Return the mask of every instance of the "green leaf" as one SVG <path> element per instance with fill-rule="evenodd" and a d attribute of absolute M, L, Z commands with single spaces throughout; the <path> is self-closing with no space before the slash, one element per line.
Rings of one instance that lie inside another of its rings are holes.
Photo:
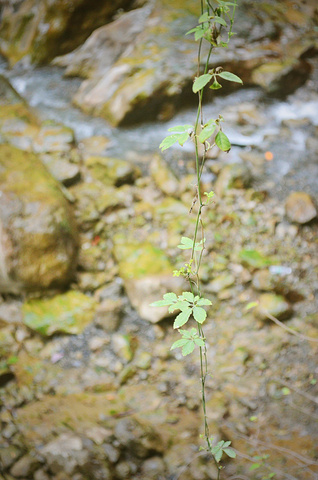
<path fill-rule="evenodd" d="M 206 33 L 209 29 L 209 27 L 208 25 L 204 27 L 202 24 L 202 27 L 198 27 L 194 35 L 195 41 L 197 41 L 204 37 Z"/>
<path fill-rule="evenodd" d="M 193 352 L 195 345 L 193 341 L 188 339 L 187 344 L 184 345 L 182 349 L 182 355 L 185 356 Z"/>
<path fill-rule="evenodd" d="M 181 244 L 177 246 L 180 249 L 192 249 L 193 245 L 193 240 L 187 237 L 182 237 L 181 240 Z"/>
<path fill-rule="evenodd" d="M 198 323 L 202 324 L 205 320 L 207 316 L 207 314 L 205 310 L 203 308 L 199 307 L 194 307 L 193 310 L 193 314 L 194 318 Z"/>
<path fill-rule="evenodd" d="M 193 327 L 190 331 L 181 329 L 179 329 L 179 332 L 184 338 L 191 339 L 193 335 L 193 329 L 195 334 L 196 332 L 196 331 Z"/>
<path fill-rule="evenodd" d="M 200 22 L 198 23 L 203 23 L 209 21 L 209 17 L 210 19 L 208 12 L 206 12 L 200 16 L 198 21 Z"/>
<path fill-rule="evenodd" d="M 217 16 L 216 15 L 213 19 L 213 21 L 218 23 L 226 27 L 227 25 L 226 21 L 221 17 Z"/>
<path fill-rule="evenodd" d="M 200 298 L 197 302 L 196 305 L 198 306 L 202 306 L 207 305 L 205 306 L 212 305 L 212 302 L 208 299 L 204 298 Z"/>
<path fill-rule="evenodd" d="M 244 309 L 245 313 L 246 312 L 251 309 L 257 306 L 258 306 L 258 302 L 254 301 L 255 302 L 249 302 Z"/>
<path fill-rule="evenodd" d="M 158 307 L 167 306 L 171 305 L 171 302 L 167 300 L 161 300 L 154 302 L 149 305 L 153 307 Z"/>
<path fill-rule="evenodd" d="M 243 84 L 243 81 L 236 75 L 230 72 L 225 71 L 220 73 L 217 75 L 224 79 L 230 81 Z"/>
<path fill-rule="evenodd" d="M 213 83 L 209 88 L 213 90 L 217 90 L 223 87 L 222 86 L 220 83 L 218 83 L 216 79 L 215 79 Z"/>
<path fill-rule="evenodd" d="M 208 83 L 209 83 L 212 77 L 212 75 L 210 74 L 204 74 L 195 79 L 192 89 L 194 93 L 196 93 L 202 89 Z"/>
<path fill-rule="evenodd" d="M 217 463 L 219 463 L 222 457 L 223 452 L 221 448 L 219 448 L 216 452 L 215 450 L 214 457 Z"/>
<path fill-rule="evenodd" d="M 223 452 L 224 451 L 230 458 L 236 458 L 236 452 L 231 448 L 224 448 Z"/>
<path fill-rule="evenodd" d="M 187 132 L 186 132 L 182 134 L 179 134 L 179 136 L 178 143 L 181 145 L 179 146 L 183 146 L 186 141 L 187 141 L 189 137 L 189 133 Z"/>
<path fill-rule="evenodd" d="M 261 467 L 261 464 L 259 463 L 255 463 L 251 465 L 249 469 L 251 471 L 255 470 Z"/>
<path fill-rule="evenodd" d="M 168 301 L 173 302 L 177 301 L 178 298 L 176 294 L 172 292 L 169 292 L 165 294 L 164 293 L 163 298 L 166 300 L 170 300 Z"/>
<path fill-rule="evenodd" d="M 182 338 L 184 339 L 180 339 L 173 343 L 170 349 L 171 350 L 175 349 L 176 348 L 183 347 L 187 342 L 188 344 L 188 339 Z"/>
<path fill-rule="evenodd" d="M 173 328 L 175 329 L 180 327 L 187 323 L 187 322 L 189 319 L 192 312 L 192 309 L 190 308 L 187 309 L 182 311 L 176 318 L 174 322 Z"/>
<path fill-rule="evenodd" d="M 231 445 L 231 441 L 228 441 L 224 442 L 223 440 L 222 450 L 223 448 L 223 450 Z"/>
<path fill-rule="evenodd" d="M 200 347 L 204 347 L 205 344 L 203 339 L 199 338 L 195 338 L 194 340 L 195 344 L 199 346 Z"/>
<path fill-rule="evenodd" d="M 169 313 L 173 313 L 175 310 L 179 310 L 183 311 L 185 309 L 189 307 L 189 303 L 185 301 L 183 302 L 180 301 L 175 303 L 171 305 L 170 305 L 169 309 Z"/>
<path fill-rule="evenodd" d="M 174 144 L 179 141 L 180 134 L 174 134 L 169 136 L 168 136 L 160 143 L 159 148 L 163 151 L 169 148 Z"/>
<path fill-rule="evenodd" d="M 213 134 L 216 127 L 217 126 L 213 123 L 210 124 L 203 128 L 203 129 L 200 133 L 198 138 L 201 143 L 203 143 Z"/>
<path fill-rule="evenodd" d="M 182 296 L 181 297 L 189 302 L 193 302 L 194 300 L 194 294 L 193 296 L 192 292 L 182 292 Z"/>
<path fill-rule="evenodd" d="M 220 149 L 221 150 L 227 152 L 231 149 L 231 144 L 227 136 L 221 131 L 219 131 L 215 138 L 215 142 L 216 144 Z"/>
<path fill-rule="evenodd" d="M 171 132 L 181 133 L 188 132 L 189 129 L 193 129 L 193 126 L 188 124 L 185 125 L 177 126 L 176 126 L 169 128 L 168 131 Z"/>

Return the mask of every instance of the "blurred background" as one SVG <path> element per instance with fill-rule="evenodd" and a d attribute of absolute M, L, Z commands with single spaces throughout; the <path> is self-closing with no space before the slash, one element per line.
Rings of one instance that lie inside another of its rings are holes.
<path fill-rule="evenodd" d="M 0 9 L 0 479 L 52 480 L 206 480 L 218 478 L 214 465 L 199 447 L 203 440 L 198 351 L 184 358 L 178 350 L 169 351 L 177 336 L 165 309 L 148 307 L 168 291 L 183 292 L 184 282 L 171 274 L 188 260 L 186 253 L 177 248 L 181 237 L 193 234 L 196 213 L 188 214 L 196 191 L 194 147 L 191 141 L 161 153 L 158 146 L 171 126 L 195 123 L 197 97 L 192 92 L 198 45 L 186 32 L 195 26 L 200 12 L 200 1 L 134 0 L 1 0 Z M 211 69 L 219 66 L 241 77 L 245 85 L 229 83 L 205 96 L 204 120 L 224 116 L 224 130 L 233 145 L 229 154 L 211 149 L 203 177 L 203 191 L 215 191 L 214 201 L 203 213 L 206 241 L 201 276 L 203 293 L 213 302 L 205 327 L 211 376 L 207 383 L 207 409 L 211 433 L 216 440 L 230 440 L 238 458 L 225 461 L 222 479 L 268 479 L 313 480 L 318 479 L 317 424 L 317 321 L 318 271 L 317 238 L 318 147 L 317 38 L 318 10 L 316 0 L 239 1 L 230 47 L 217 50 L 211 57 Z M 257 302 L 255 309 L 245 309 L 250 302 Z"/>

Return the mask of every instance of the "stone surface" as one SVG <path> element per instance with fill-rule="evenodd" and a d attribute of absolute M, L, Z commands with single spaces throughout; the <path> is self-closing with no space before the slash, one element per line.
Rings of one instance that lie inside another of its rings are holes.
<path fill-rule="evenodd" d="M 40 460 L 28 454 L 26 454 L 17 461 L 13 466 L 10 471 L 11 475 L 18 478 L 31 476 L 38 467 L 39 469 L 40 463 L 41 465 Z"/>
<path fill-rule="evenodd" d="M 88 452 L 83 447 L 83 443 L 80 437 L 70 433 L 65 433 L 48 443 L 41 449 L 41 453 L 46 460 L 52 472 L 56 474 L 60 472 L 64 472 L 69 475 L 75 474 L 77 468 L 85 464 L 88 459 Z"/>
<path fill-rule="evenodd" d="M 41 300 L 30 300 L 23 305 L 24 322 L 28 327 L 44 336 L 49 336 L 57 332 L 73 334 L 80 334 L 86 326 L 93 321 L 96 306 L 96 302 L 93 298 L 76 291 L 70 291 L 66 293 L 56 296 L 51 299 Z"/>
<path fill-rule="evenodd" d="M 260 295 L 259 300 L 258 306 L 255 308 L 254 313 L 256 317 L 262 320 L 269 320 L 265 313 L 267 312 L 271 315 L 280 320 L 284 320 L 289 318 L 292 314 L 292 310 L 290 305 L 282 295 L 278 295 L 271 293 L 265 293 Z"/>
<path fill-rule="evenodd" d="M 242 163 L 233 163 L 223 167 L 215 183 L 214 190 L 216 194 L 221 197 L 225 194 L 228 189 L 235 188 L 245 188 L 249 186 L 251 182 L 252 178 L 251 172 L 249 168 L 246 164 Z"/>
<path fill-rule="evenodd" d="M 309 194 L 305 192 L 293 192 L 287 197 L 285 205 L 285 211 L 287 216 L 291 221 L 296 223 L 303 224 L 307 223 L 317 217 L 317 210 Z"/>
<path fill-rule="evenodd" d="M 170 196 L 178 196 L 180 193 L 180 189 L 179 182 L 175 175 L 169 168 L 164 160 L 159 156 L 155 156 L 152 161 L 150 167 L 150 173 L 156 184 L 163 193 Z"/>
<path fill-rule="evenodd" d="M 165 253 L 161 250 L 148 242 L 142 243 L 134 243 L 128 241 L 122 237 L 117 237 L 114 248 L 115 257 L 119 265 L 119 273 L 124 282 L 125 288 L 130 301 L 133 306 L 142 318 L 151 322 L 155 323 L 168 316 L 167 308 L 163 307 L 151 307 L 150 303 L 162 298 L 163 294 L 169 291 L 176 291 L 181 293 L 182 285 L 182 279 L 175 277 L 171 275 L 173 268 Z"/>
<path fill-rule="evenodd" d="M 64 197 L 57 181 L 53 178 L 35 155 L 23 152 L 8 145 L 0 145 L 0 190 L 1 194 L 0 211 L 0 228 L 1 232 L 0 251 L 0 291 L 19 292 L 26 290 L 40 290 L 67 285 L 72 279 L 76 265 L 77 249 L 77 234 L 70 206 Z"/>
<path fill-rule="evenodd" d="M 106 157 L 90 157 L 85 160 L 85 164 L 93 178 L 99 181 L 106 186 L 114 185 L 118 187 L 124 184 L 131 183 L 140 175 L 140 171 L 131 163 L 125 160 Z"/>
<path fill-rule="evenodd" d="M 282 94 L 287 95 L 295 91 L 300 86 L 304 84 L 307 79 L 311 69 L 310 65 L 306 61 L 300 60 L 297 58 L 289 58 L 286 60 L 279 60 L 263 64 L 254 71 L 252 75 L 252 81 L 256 84 L 264 88 L 264 90 L 270 94 Z"/>
<path fill-rule="evenodd" d="M 205 288 L 208 292 L 217 293 L 218 293 L 227 288 L 233 285 L 235 281 L 235 277 L 232 274 L 228 273 L 224 273 L 214 278 L 209 284 L 205 286 Z"/>
<path fill-rule="evenodd" d="M 9 59 L 12 65 L 23 58 L 34 63 L 42 63 L 50 61 L 55 55 L 67 53 L 82 43 L 94 29 L 110 21 L 118 9 L 127 7 L 131 2 L 127 0 L 115 0 L 111 2 L 101 2 L 94 0 L 75 0 L 71 5 L 61 0 L 54 0 L 48 3 L 39 3 L 35 0 L 26 0 L 19 2 L 7 2 L 3 8 L 0 29 L 0 53 Z"/>
<path fill-rule="evenodd" d="M 194 26 L 199 12 L 194 3 L 189 0 L 172 4 L 165 1 L 158 0 L 151 2 L 147 2 L 145 6 L 124 14 L 113 22 L 95 31 L 82 47 L 63 58 L 57 58 L 56 64 L 67 67 L 66 75 L 80 75 L 85 78 L 73 101 L 85 111 L 105 118 L 114 125 L 119 125 L 156 118 L 162 120 L 170 119 L 175 111 L 191 100 L 191 87 L 193 80 L 193 68 L 196 58 L 196 48 L 189 36 L 184 36 L 185 32 Z M 302 38 L 295 38 L 294 20 L 287 15 L 291 6 L 281 7 L 273 3 L 269 8 L 266 3 L 252 5 L 247 1 L 243 1 L 239 7 L 237 24 L 238 36 L 231 40 L 230 48 L 211 57 L 210 67 L 222 66 L 230 71 L 234 71 L 243 79 L 244 83 L 260 86 L 271 92 L 283 94 L 293 91 L 307 79 L 311 69 L 310 64 L 304 59 L 307 53 L 316 49 L 309 25 L 314 6 L 307 7 L 303 14 Z M 234 88 L 227 82 L 223 82 L 225 89 Z M 231 48 L 238 38 L 237 47 L 236 53 Z M 282 30 L 288 42 L 281 39 Z M 272 36 L 269 40 L 264 32 Z M 273 51 L 276 58 L 273 62 Z"/>

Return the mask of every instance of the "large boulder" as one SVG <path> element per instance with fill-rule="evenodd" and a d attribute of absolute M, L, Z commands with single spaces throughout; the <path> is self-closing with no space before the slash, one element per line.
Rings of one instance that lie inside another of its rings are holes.
<path fill-rule="evenodd" d="M 77 248 L 77 236 L 74 222 L 68 203 L 64 197 L 59 184 L 49 173 L 36 155 L 19 150 L 9 145 L 0 145 L 0 291 L 18 293 L 25 291 L 40 290 L 64 286 L 71 282 L 76 264 Z"/>
<path fill-rule="evenodd" d="M 95 31 L 80 48 L 68 55 L 54 60 L 58 65 L 66 67 L 66 75 L 77 75 L 85 79 L 74 98 L 74 103 L 88 113 L 103 117 L 115 126 L 155 119 L 165 120 L 173 116 L 175 110 L 196 99 L 191 90 L 197 59 L 197 44 L 186 32 L 197 24 L 197 19 L 200 14 L 198 4 L 190 0 L 179 2 L 167 2 L 163 0 L 153 0 L 141 8 L 123 14 L 113 22 Z M 217 51 L 211 57 L 210 68 L 220 66 L 239 75 L 246 84 L 256 85 L 276 94 L 286 93 L 286 80 L 289 93 L 300 85 L 308 78 L 310 66 L 305 59 L 315 48 L 315 42 L 310 31 L 311 14 L 313 7 L 309 1 L 304 12 L 295 12 L 294 16 L 274 4 L 269 8 L 264 3 L 241 1 L 235 28 L 238 35 L 234 37 L 229 48 Z M 236 88 L 234 84 L 224 82 L 224 89 Z M 299 38 L 295 38 L 295 25 L 297 30 Z M 286 37 L 291 46 L 286 48 Z M 212 99 L 213 92 L 206 95 Z"/>
<path fill-rule="evenodd" d="M 127 7 L 131 4 L 131 0 L 115 0 L 111 1 L 89 0 L 74 0 L 70 2 L 62 0 L 52 0 L 48 2 L 37 0 L 24 0 L 17 2 L 8 0 L 2 8 L 0 22 L 0 51 L 12 65 L 26 56 L 32 63 L 44 63 L 50 61 L 54 56 L 67 53 L 83 43 L 92 31 L 110 21 L 118 9 Z"/>
<path fill-rule="evenodd" d="M 162 299 L 163 294 L 173 291 L 181 294 L 183 282 L 181 278 L 172 276 L 173 267 L 164 251 L 163 251 L 149 242 L 137 242 L 119 234 L 114 237 L 114 254 L 119 266 L 119 273 L 124 283 L 127 294 L 132 305 L 137 311 L 141 318 L 152 323 L 156 323 L 168 316 L 167 307 L 161 307 L 154 308 L 149 305 L 153 302 Z"/>

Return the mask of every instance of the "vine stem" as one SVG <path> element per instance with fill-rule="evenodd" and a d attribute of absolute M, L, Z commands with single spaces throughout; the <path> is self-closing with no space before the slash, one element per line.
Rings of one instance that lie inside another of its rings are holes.
<path fill-rule="evenodd" d="M 195 156 L 197 187 L 198 208 L 194 232 L 190 263 L 194 262 L 196 271 L 195 270 L 196 281 L 191 280 L 189 272 L 188 277 L 192 294 L 194 295 L 194 285 L 195 285 L 199 295 L 201 297 L 201 292 L 199 272 L 204 248 L 204 227 L 201 216 L 202 210 L 205 205 L 202 200 L 201 185 L 201 178 L 206 156 L 206 149 L 205 147 L 200 164 L 200 157 L 198 141 L 198 130 L 204 126 L 202 105 L 204 88 L 198 91 L 198 106 L 194 130 Z M 215 456 L 212 452 L 212 447 L 206 409 L 206 382 L 208 371 L 207 348 L 202 325 L 198 323 L 198 333 L 205 345 L 199 347 L 200 353 L 200 370 L 202 403 L 204 419 L 204 434 L 208 450 L 211 454 L 217 469 L 217 480 L 220 480 L 220 476 L 221 468 Z M 201 225 L 202 249 L 198 260 L 196 262 L 195 252 L 195 248 L 199 232 L 199 225 Z M 213 49 L 216 45 L 210 44 L 204 67 L 203 75 L 208 72 L 210 60 Z M 197 63 L 197 76 L 200 76 L 202 44 L 203 39 L 201 38 L 199 43 Z M 232 17 L 230 21 L 229 39 L 231 35 L 236 4 L 233 9 Z M 211 5 L 209 1 L 206 1 L 206 11 L 209 16 L 210 14 L 209 8 L 211 8 L 215 16 L 215 10 Z M 201 15 L 204 15 L 204 2 L 201 0 Z M 222 27 L 220 25 L 220 32 Z"/>

